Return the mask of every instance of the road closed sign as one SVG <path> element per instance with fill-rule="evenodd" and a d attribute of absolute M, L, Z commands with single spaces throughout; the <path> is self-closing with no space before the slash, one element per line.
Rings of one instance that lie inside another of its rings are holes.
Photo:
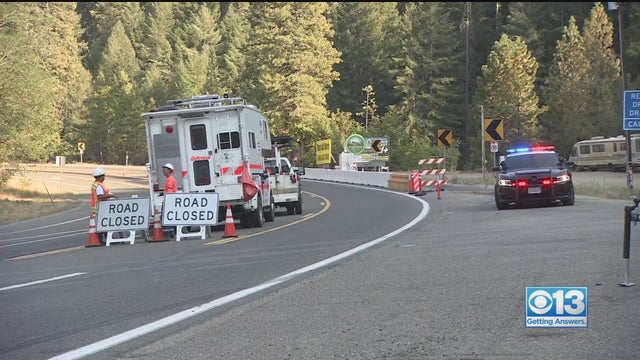
<path fill-rule="evenodd" d="M 217 225 L 218 215 L 218 193 L 165 193 L 165 197 L 162 215 L 162 226 L 168 226 L 212 225 Z"/>
<path fill-rule="evenodd" d="M 103 201 L 99 202 L 96 226 L 97 232 L 102 232 L 126 230 L 136 230 L 148 228 L 150 209 L 150 198 L 133 198 L 131 199 L 119 199 Z"/>

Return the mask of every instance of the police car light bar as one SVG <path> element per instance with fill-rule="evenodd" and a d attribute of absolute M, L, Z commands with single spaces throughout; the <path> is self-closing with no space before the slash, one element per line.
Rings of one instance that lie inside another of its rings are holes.
<path fill-rule="evenodd" d="M 508 153 L 519 153 L 523 152 L 542 151 L 553 151 L 555 146 L 551 145 L 535 145 L 537 146 L 527 147 L 509 148 L 505 151 Z"/>
<path fill-rule="evenodd" d="M 532 151 L 554 151 L 554 146 L 552 145 L 536 145 L 531 148 Z"/>

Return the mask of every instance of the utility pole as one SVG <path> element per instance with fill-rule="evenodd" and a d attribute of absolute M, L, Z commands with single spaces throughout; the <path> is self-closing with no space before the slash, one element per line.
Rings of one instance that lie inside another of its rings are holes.
<path fill-rule="evenodd" d="M 468 137 L 469 127 L 471 122 L 470 111 L 470 96 L 469 92 L 470 84 L 470 69 L 469 30 L 471 18 L 471 2 L 465 2 L 465 12 L 462 25 L 465 29 L 465 51 L 466 55 L 465 74 L 465 120 L 463 123 L 463 135 L 464 152 L 462 157 L 466 159 L 465 163 L 468 164 L 470 149 L 469 151 Z"/>
<path fill-rule="evenodd" d="M 623 48 L 622 25 L 622 5 L 616 2 L 607 2 L 608 11 L 617 10 L 618 33 L 619 43 L 620 71 L 621 71 L 622 99 L 624 99 L 626 87 L 625 84 L 625 76 L 623 62 Z M 629 130 L 625 130 L 625 136 L 627 160 L 626 168 L 627 180 L 627 185 L 629 189 L 630 195 L 633 193 L 633 172 L 632 153 L 630 137 L 631 135 Z M 623 120 L 624 118 L 624 108 L 622 108 Z M 624 107 L 624 101 L 622 101 L 622 107 Z"/>
<path fill-rule="evenodd" d="M 486 164 L 485 155 L 485 137 L 484 132 L 485 134 L 484 123 L 484 112 L 483 105 L 480 106 L 481 112 L 481 122 L 480 120 L 481 126 L 481 146 L 482 160 L 481 158 L 482 163 L 481 167 L 482 171 L 482 176 L 484 182 L 485 176 L 485 162 Z"/>

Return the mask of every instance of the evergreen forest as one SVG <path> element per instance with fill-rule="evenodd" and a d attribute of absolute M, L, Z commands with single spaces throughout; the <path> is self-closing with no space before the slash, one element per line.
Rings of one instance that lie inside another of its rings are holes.
<path fill-rule="evenodd" d="M 20 163 L 55 161 L 56 156 L 65 155 L 67 163 L 81 161 L 77 143 L 85 141 L 84 162 L 145 165 L 148 156 L 142 114 L 171 100 L 206 94 L 229 94 L 247 99 L 269 118 L 273 135 L 291 135 L 296 143 L 289 156 L 304 166 L 315 166 L 314 141 L 332 139 L 332 156 L 337 160 L 347 137 L 355 132 L 366 137 L 387 136 L 391 171 L 414 169 L 420 159 L 443 154 L 437 140 L 438 129 L 450 129 L 454 143 L 446 149 L 447 167 L 453 170 L 479 170 L 482 166 L 482 147 L 483 118 L 502 118 L 505 132 L 501 147 L 523 143 L 553 143 L 560 155 L 567 156 L 574 142 L 591 137 L 622 135 L 622 91 L 640 88 L 640 26 L 640 2 L 542 2 L 2 2 L 0 8 L 0 186 Z"/>

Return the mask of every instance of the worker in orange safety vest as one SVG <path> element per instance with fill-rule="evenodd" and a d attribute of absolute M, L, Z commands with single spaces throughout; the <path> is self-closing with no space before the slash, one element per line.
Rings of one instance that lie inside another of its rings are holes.
<path fill-rule="evenodd" d="M 91 187 L 91 212 L 96 218 L 98 214 L 98 207 L 99 201 L 103 201 L 115 198 L 118 198 L 104 185 L 105 173 L 103 168 L 99 167 L 94 170 L 93 174 L 94 180 Z M 101 243 L 105 242 L 106 233 L 98 233 L 99 238 Z"/>

